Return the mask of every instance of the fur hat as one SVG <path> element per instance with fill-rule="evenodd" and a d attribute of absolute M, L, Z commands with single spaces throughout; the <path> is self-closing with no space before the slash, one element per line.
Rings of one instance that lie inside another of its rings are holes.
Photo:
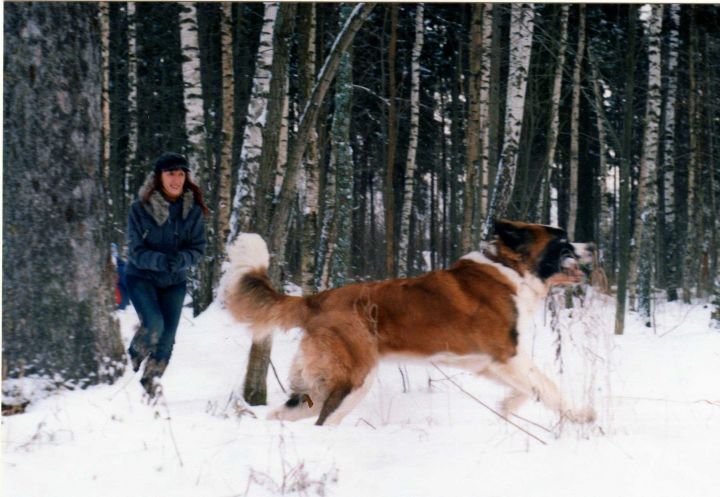
<path fill-rule="evenodd" d="M 184 169 L 186 172 L 190 170 L 187 159 L 183 156 L 179 154 L 171 152 L 166 152 L 159 156 L 156 160 L 154 168 L 154 171 L 157 175 L 163 171 L 168 171 L 178 169 Z"/>

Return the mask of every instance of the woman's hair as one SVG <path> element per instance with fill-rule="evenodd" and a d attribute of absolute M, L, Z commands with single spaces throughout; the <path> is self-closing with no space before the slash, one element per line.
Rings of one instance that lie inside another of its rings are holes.
<path fill-rule="evenodd" d="M 207 216 L 210 212 L 209 209 L 205 203 L 202 192 L 199 186 L 191 180 L 190 172 L 186 172 L 184 191 L 188 190 L 192 191 L 195 203 L 199 205 L 202 211 L 203 215 Z M 141 199 L 143 203 L 148 203 L 151 196 L 155 191 L 162 192 L 161 172 L 159 173 L 154 173 L 153 186 L 145 191 Z"/>

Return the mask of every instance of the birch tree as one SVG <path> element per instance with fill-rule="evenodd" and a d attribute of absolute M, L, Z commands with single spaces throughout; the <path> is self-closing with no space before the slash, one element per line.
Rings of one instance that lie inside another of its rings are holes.
<path fill-rule="evenodd" d="M 273 53 L 273 33 L 279 7 L 279 2 L 265 2 L 264 7 L 264 17 L 257 57 L 251 94 L 246 114 L 246 122 L 239 164 L 237 184 L 233 199 L 231 214 L 229 241 L 235 238 L 238 232 L 249 231 L 255 202 L 255 190 L 254 186 L 257 179 L 259 163 L 262 152 L 263 127 L 265 123 L 267 104 L 267 98 L 269 93 Z"/>
<path fill-rule="evenodd" d="M 410 233 L 410 221 L 413 202 L 418 139 L 420 104 L 420 59 L 424 38 L 424 27 L 423 23 L 424 13 L 424 5 L 420 3 L 416 7 L 415 28 L 415 39 L 411 59 L 411 94 L 410 107 L 411 111 L 409 147 L 406 162 L 403 201 L 401 216 L 398 264 L 398 276 L 407 277 L 409 270 L 408 256 Z"/>
<path fill-rule="evenodd" d="M 542 199 L 541 216 L 550 209 L 546 204 L 549 200 L 549 192 L 552 172 L 554 167 L 559 130 L 559 113 L 562 85 L 562 79 L 565 62 L 568 31 L 569 5 L 566 4 L 561 6 L 560 21 L 560 37 L 558 41 L 557 50 L 556 64 L 554 72 L 551 99 L 550 114 L 545 157 L 543 161 L 543 175 L 540 193 Z"/>
<path fill-rule="evenodd" d="M 207 162 L 205 121 L 203 105 L 203 97 L 201 81 L 197 12 L 194 2 L 180 2 L 179 18 L 181 47 L 183 59 L 182 66 L 183 83 L 184 87 L 185 125 L 188 141 L 186 155 L 196 175 L 205 169 Z"/>
<path fill-rule="evenodd" d="M 483 9 L 482 34 L 482 48 L 480 60 L 481 70 L 479 94 L 480 148 L 480 155 L 479 172 L 481 176 L 480 181 L 480 207 L 477 219 L 482 219 L 488 209 L 490 181 L 490 99 L 492 59 L 493 23 L 494 3 L 485 3 Z M 480 240 L 476 239 L 474 245 Z"/>
<path fill-rule="evenodd" d="M 503 147 L 496 175 L 496 179 L 491 202 L 487 215 L 482 239 L 487 239 L 493 216 L 504 216 L 510 201 L 515 181 L 521 132 L 523 123 L 528 72 L 532 48 L 532 43 L 534 27 L 534 8 L 532 4 L 513 3 L 511 13 L 509 66 L 508 73 L 508 85 L 506 99 L 505 127 Z"/>
<path fill-rule="evenodd" d="M 585 27 L 586 23 L 585 8 L 585 4 L 579 4 L 579 14 L 578 43 L 575 62 L 573 72 L 571 115 L 571 125 L 570 162 L 569 203 L 569 209 L 567 227 L 568 236 L 570 240 L 575 239 L 575 230 L 577 222 L 578 196 L 579 141 L 580 113 L 581 79 L 585 48 Z"/>
<path fill-rule="evenodd" d="M 182 2 L 178 14 L 182 59 L 183 99 L 185 111 L 185 128 L 187 139 L 185 152 L 195 176 L 208 191 L 209 187 L 209 168 L 203 94 L 201 82 L 200 52 L 199 47 L 197 10 L 194 2 Z M 210 259 L 215 252 L 217 237 L 211 235 L 215 232 L 207 225 L 209 243 L 205 258 L 193 272 L 191 283 L 191 291 L 193 298 L 194 314 L 198 314 L 208 306 L 212 300 L 213 274 L 213 267 Z"/>
<path fill-rule="evenodd" d="M 675 136 L 676 108 L 678 88 L 678 65 L 680 14 L 680 4 L 672 4 L 668 6 L 669 14 L 667 62 L 664 67 L 666 95 L 665 100 L 663 139 L 663 160 L 662 175 L 665 209 L 662 214 L 666 242 L 662 245 L 667 249 L 661 252 L 668 254 L 660 260 L 666 267 L 666 276 L 665 280 L 668 300 L 673 301 L 678 299 L 677 290 L 679 286 L 680 269 L 678 265 L 677 248 L 677 222 L 676 213 L 679 207 L 679 202 L 675 195 Z"/>
<path fill-rule="evenodd" d="M 635 242 L 632 246 L 629 279 L 631 309 L 638 293 L 638 282 L 642 280 L 643 290 L 639 309 L 643 316 L 650 317 L 650 288 L 653 283 L 653 263 L 655 259 L 655 235 L 657 211 L 656 165 L 658 156 L 659 140 L 659 129 L 661 110 L 661 45 L 660 34 L 662 29 L 663 5 L 650 5 L 645 22 L 646 35 L 648 44 L 647 54 L 648 58 L 648 77 L 645 116 L 645 127 L 637 191 L 637 209 L 639 216 L 635 223 L 633 238 Z"/>

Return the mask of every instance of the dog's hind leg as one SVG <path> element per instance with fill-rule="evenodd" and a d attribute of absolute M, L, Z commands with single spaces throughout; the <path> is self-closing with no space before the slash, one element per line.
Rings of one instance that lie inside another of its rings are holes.
<path fill-rule="evenodd" d="M 326 401 L 317 422 L 318 425 L 326 424 L 327 425 L 338 425 L 362 400 L 367 394 L 374 383 L 375 375 L 375 369 L 365 377 L 361 386 L 357 388 L 353 388 L 341 398 L 339 403 L 335 400 L 331 401 L 332 393 Z M 325 405 L 327 405 L 327 414 L 325 411 Z"/>
<path fill-rule="evenodd" d="M 347 396 L 352 392 L 352 388 L 346 384 L 335 388 L 330 391 L 330 393 L 323 403 L 321 411 L 316 423 L 316 425 L 323 425 L 332 414 L 336 412 Z M 331 424 L 337 424 L 336 422 Z"/>

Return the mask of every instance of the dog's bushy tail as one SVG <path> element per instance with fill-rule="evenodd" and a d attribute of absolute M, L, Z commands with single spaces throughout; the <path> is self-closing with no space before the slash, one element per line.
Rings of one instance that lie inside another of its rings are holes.
<path fill-rule="evenodd" d="M 269 254 L 266 242 L 258 234 L 242 233 L 227 249 L 229 259 L 219 287 L 219 294 L 226 307 L 238 322 L 247 323 L 253 335 L 253 341 L 261 341 L 277 329 L 288 329 L 302 325 L 305 307 L 303 298 L 284 295 L 274 289 L 267 274 L 269 263 Z"/>

